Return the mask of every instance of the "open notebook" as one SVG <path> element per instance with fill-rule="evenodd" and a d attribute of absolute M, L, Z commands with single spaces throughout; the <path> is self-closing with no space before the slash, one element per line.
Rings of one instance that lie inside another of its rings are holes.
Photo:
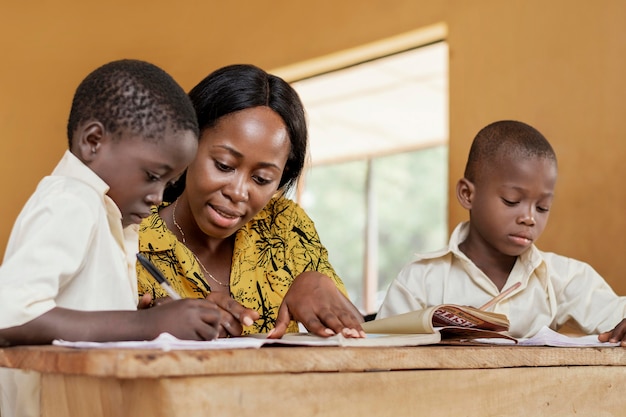
<path fill-rule="evenodd" d="M 59 340 L 53 341 L 53 345 L 76 348 L 93 348 L 158 349 L 166 351 L 173 350 L 186 350 L 259 348 L 265 345 L 288 346 L 353 346 L 357 347 L 388 346 L 415 346 L 427 344 L 436 344 L 441 340 L 438 332 L 429 334 L 382 335 L 372 334 L 364 339 L 346 338 L 340 334 L 329 337 L 321 337 L 307 333 L 288 333 L 281 339 L 267 339 L 266 334 L 218 339 L 211 341 L 203 341 L 181 340 L 168 333 L 163 333 L 153 340 L 145 341 L 94 342 L 78 341 L 74 342 Z"/>

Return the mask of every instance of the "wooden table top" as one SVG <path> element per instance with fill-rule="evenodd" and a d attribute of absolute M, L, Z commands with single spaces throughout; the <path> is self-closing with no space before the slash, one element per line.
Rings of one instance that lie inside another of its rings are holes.
<path fill-rule="evenodd" d="M 626 349 L 615 347 L 600 348 L 596 347 L 573 348 L 506 346 L 457 346 L 435 345 L 412 347 L 265 347 L 255 349 L 190 350 L 102 349 L 78 349 L 46 345 L 48 346 L 23 346 L 0 349 L 0 367 L 17 368 L 48 373 L 72 374 L 122 378 L 149 378 L 183 376 L 318 372 L 352 372 L 415 369 L 480 369 L 522 367 L 580 366 L 626 366 Z"/>

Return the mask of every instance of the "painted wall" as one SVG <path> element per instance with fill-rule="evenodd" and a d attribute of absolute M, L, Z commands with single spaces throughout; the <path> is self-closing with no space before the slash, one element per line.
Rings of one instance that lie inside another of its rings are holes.
<path fill-rule="evenodd" d="M 505 118 L 524 120 L 541 130 L 553 144 L 559 157 L 560 173 L 556 200 L 548 227 L 538 246 L 592 263 L 621 294 L 626 294 L 626 280 L 621 277 L 626 264 L 621 236 L 625 232 L 623 180 L 625 176 L 626 124 L 620 123 L 626 92 L 626 2 L 619 0 L 576 2 L 569 0 L 368 0 L 320 0 L 308 3 L 285 0 L 261 0 L 242 2 L 145 0 L 100 2 L 71 0 L 46 1 L 36 0 L 29 2 L 3 2 L 0 6 L 0 173 L 4 201 L 0 205 L 0 249 L 3 253 L 10 228 L 20 209 L 42 176 L 50 172 L 66 147 L 65 125 L 74 89 L 89 71 L 110 60 L 129 57 L 148 60 L 168 70 L 186 90 L 215 68 L 232 63 L 251 62 L 269 70 L 350 48 L 439 22 L 448 24 L 450 55 L 450 181 L 451 191 L 462 172 L 469 145 L 477 130 L 492 121 Z M 450 192 L 450 228 L 467 217 Z"/>
<path fill-rule="evenodd" d="M 0 206 L 0 254 L 4 252 L 13 221 L 40 179 L 51 171 L 67 147 L 66 123 L 74 91 L 85 76 L 99 65 L 120 58 L 144 59 L 165 68 L 187 91 L 215 68 L 234 63 L 252 63 L 269 70 L 372 42 L 442 20 L 442 2 L 427 3 L 413 0 L 384 0 L 352 1 L 318 0 L 311 2 L 284 0 L 258 0 L 242 2 L 174 0 L 114 0 L 107 2 L 72 0 L 14 2 L 2 0 L 0 6 L 0 172 L 3 200 Z"/>
<path fill-rule="evenodd" d="M 454 185 L 461 176 L 472 139 L 482 127 L 495 120 L 516 119 L 524 121 L 539 129 L 554 146 L 560 164 L 555 200 L 548 225 L 538 244 L 541 249 L 552 251 L 589 262 L 604 276 L 620 294 L 626 294 L 626 259 L 624 237 L 626 229 L 624 180 L 626 176 L 626 126 L 624 122 L 626 89 L 626 1 L 575 2 L 564 0 L 530 0 L 514 1 L 482 0 L 473 2 L 454 1 L 446 12 L 450 49 L 450 228 L 468 216 L 454 197 Z"/>

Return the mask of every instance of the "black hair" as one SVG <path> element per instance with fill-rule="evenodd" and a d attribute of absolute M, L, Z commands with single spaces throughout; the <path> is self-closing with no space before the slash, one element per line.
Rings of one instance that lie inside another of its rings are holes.
<path fill-rule="evenodd" d="M 174 131 L 189 130 L 198 136 L 199 130 L 194 110 L 187 94 L 171 76 L 155 65 L 139 60 L 124 59 L 108 63 L 91 72 L 79 85 L 74 96 L 67 126 L 68 143 L 71 149 L 74 132 L 81 123 L 92 120 L 100 121 L 107 131 L 117 137 L 121 136 L 121 130 L 127 130 L 131 133 L 149 139 L 160 139 L 168 127 Z"/>
<path fill-rule="evenodd" d="M 521 158 L 545 158 L 556 162 L 556 155 L 552 147 L 545 137 L 536 129 L 529 125 L 522 122 L 510 120 L 504 120 L 492 123 L 480 130 L 472 142 L 465 170 L 464 177 L 472 182 L 476 182 L 483 168 L 491 167 L 502 157 L 504 152 L 509 155 L 514 155 Z"/>
<path fill-rule="evenodd" d="M 214 126 L 220 118 L 238 111 L 259 106 L 267 106 L 277 113 L 284 121 L 291 144 L 291 148 L 279 186 L 280 190 L 287 191 L 297 184 L 298 179 L 302 172 L 306 156 L 308 136 L 304 108 L 296 91 L 285 81 L 279 77 L 268 73 L 253 65 L 239 64 L 224 67 L 212 72 L 192 89 L 189 94 L 197 115 L 200 131 Z M 165 191 L 164 201 L 174 201 L 185 189 L 185 174 L 176 183 Z"/>

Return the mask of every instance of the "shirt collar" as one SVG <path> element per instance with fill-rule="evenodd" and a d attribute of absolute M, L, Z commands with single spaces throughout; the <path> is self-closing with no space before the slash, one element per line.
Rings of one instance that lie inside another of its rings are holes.
<path fill-rule="evenodd" d="M 110 187 L 92 170 L 73 154 L 69 151 L 65 151 L 63 156 L 51 174 L 53 176 L 63 176 L 77 179 L 88 184 L 93 188 L 97 190 L 99 194 L 104 196 L 108 192 Z"/>
<path fill-rule="evenodd" d="M 417 260 L 424 259 L 433 259 L 441 257 L 451 253 L 456 257 L 471 262 L 467 256 L 459 249 L 459 244 L 463 242 L 467 236 L 469 231 L 469 222 L 461 222 L 454 230 L 451 235 L 448 246 L 438 251 L 417 255 Z M 529 248 L 518 257 L 518 262 L 524 265 L 525 269 L 529 272 L 534 270 L 543 263 L 543 256 L 536 246 L 533 243 Z"/>
<path fill-rule="evenodd" d="M 122 214 L 117 205 L 107 194 L 110 188 L 108 184 L 71 152 L 66 150 L 62 158 L 52 172 L 50 176 L 62 176 L 75 179 L 87 184 L 94 189 L 101 197 L 107 212 L 107 216 L 112 227 L 116 230 L 118 222 L 120 226 L 119 234 L 116 231 L 116 238 L 123 239 L 121 235 Z M 133 229 L 138 231 L 138 228 Z"/>

